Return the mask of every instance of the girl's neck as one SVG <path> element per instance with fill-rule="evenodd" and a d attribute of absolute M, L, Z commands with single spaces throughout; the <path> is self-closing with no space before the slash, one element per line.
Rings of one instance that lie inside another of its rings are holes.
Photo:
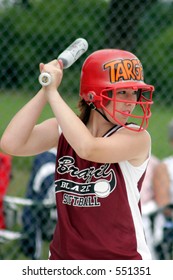
<path fill-rule="evenodd" d="M 116 124 L 106 121 L 97 111 L 92 110 L 90 114 L 89 120 L 86 126 L 94 137 L 101 137 L 111 128 Z"/>

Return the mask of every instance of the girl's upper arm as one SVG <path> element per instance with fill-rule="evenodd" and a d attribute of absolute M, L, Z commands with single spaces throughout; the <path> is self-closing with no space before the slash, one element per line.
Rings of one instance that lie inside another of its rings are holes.
<path fill-rule="evenodd" d="M 132 164 L 136 165 L 140 165 L 146 160 L 149 155 L 150 148 L 151 142 L 150 135 L 146 131 L 138 132 L 131 131 L 127 131 L 127 129 L 122 129 L 109 137 L 99 137 L 97 138 L 91 137 L 91 141 L 86 146 L 86 150 L 83 157 L 88 160 L 93 161 L 104 163 L 112 163 L 119 162 L 127 160 L 131 162 Z"/>
<path fill-rule="evenodd" d="M 33 148 L 37 147 L 36 148 L 36 150 L 39 151 L 38 153 L 45 151 L 51 149 L 49 148 L 57 147 L 59 138 L 60 131 L 59 133 L 59 127 L 56 119 L 54 118 L 51 119 L 49 119 L 35 126 L 32 137 L 36 139 L 34 141 L 31 139 L 30 138 L 31 144 L 31 145 L 34 144 Z"/>
<path fill-rule="evenodd" d="M 39 124 L 35 125 L 27 141 L 24 143 L 17 144 L 17 140 L 15 145 L 12 145 L 14 144 L 9 145 L 5 151 L 10 154 L 16 156 L 30 156 L 38 154 L 58 145 L 59 133 L 58 124 L 56 119 L 55 118 L 51 118 L 51 119 L 46 120 Z"/>

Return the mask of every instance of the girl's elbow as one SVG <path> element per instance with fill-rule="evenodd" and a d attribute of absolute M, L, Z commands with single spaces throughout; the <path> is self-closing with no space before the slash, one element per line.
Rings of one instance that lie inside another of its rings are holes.
<path fill-rule="evenodd" d="M 4 136 L 2 136 L 0 142 L 0 147 L 2 151 L 6 152 L 6 149 L 7 143 Z"/>
<path fill-rule="evenodd" d="M 15 154 L 16 148 L 14 147 L 14 143 L 5 135 L 3 136 L 2 137 L 0 141 L 0 147 L 2 151 L 8 154 L 13 155 Z"/>

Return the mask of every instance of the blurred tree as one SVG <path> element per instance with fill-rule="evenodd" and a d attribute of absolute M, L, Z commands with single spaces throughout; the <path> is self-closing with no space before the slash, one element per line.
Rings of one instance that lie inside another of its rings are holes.
<path fill-rule="evenodd" d="M 31 6 L 30 1 L 28 0 L 22 0 L 22 4 L 24 8 L 30 8 Z"/>
<path fill-rule="evenodd" d="M 148 1 L 142 0 L 134 0 L 130 2 L 126 0 L 118 1 L 120 0 L 111 0 L 109 6 L 108 10 L 108 14 L 106 28 L 106 47 L 114 48 L 127 49 L 133 51 L 135 50 L 138 41 L 138 37 L 137 26 L 140 18 L 144 15 L 146 10 L 150 9 L 153 3 L 158 1 L 156 0 L 152 0 Z"/>
<path fill-rule="evenodd" d="M 106 11 L 108 3 L 104 0 L 99 0 L 99 3 L 94 0 L 83 1 L 83 0 L 74 1 L 68 0 L 60 1 L 57 9 L 57 1 L 53 0 L 48 1 L 44 0 L 40 1 L 20 0 L 20 5 L 14 5 L 8 9 L 0 10 L 0 45 L 1 45 L 0 60 L 1 69 L 0 76 L 0 88 L 17 88 L 26 87 L 30 89 L 39 89 L 40 86 L 38 82 L 39 68 L 38 66 L 41 61 L 45 62 L 57 57 L 57 54 L 78 37 L 83 37 L 89 39 L 90 52 L 103 46 L 105 40 L 104 37 Z M 84 54 L 81 60 L 78 60 L 73 67 L 73 71 L 67 71 L 66 78 L 66 85 L 74 83 L 74 72 L 76 68 L 79 74 L 78 68 L 87 54 Z M 75 79 L 75 90 L 78 91 L 78 79 Z M 32 9 L 23 7 L 31 5 Z"/>

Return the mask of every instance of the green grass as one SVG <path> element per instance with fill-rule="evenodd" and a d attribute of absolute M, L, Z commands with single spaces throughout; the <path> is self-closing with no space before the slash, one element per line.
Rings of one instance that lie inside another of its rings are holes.
<path fill-rule="evenodd" d="M 168 139 L 168 124 L 173 117 L 172 108 L 167 106 L 160 106 L 156 104 L 155 107 L 153 104 L 152 112 L 152 116 L 149 125 L 148 131 L 150 132 L 152 141 L 152 153 L 156 155 L 159 159 L 162 159 L 172 154 L 173 152 L 173 151 Z"/>
<path fill-rule="evenodd" d="M 33 97 L 32 93 L 30 94 L 26 92 L 6 91 L 1 91 L 0 94 L 1 101 L 0 118 L 1 122 L 0 123 L 0 137 L 8 124 L 17 111 Z M 50 105 L 47 105 L 44 110 L 39 120 L 40 121 L 44 119 L 46 119 L 53 116 L 52 112 L 49 106 Z M 75 110 L 76 110 L 76 106 L 77 98 L 74 97 L 72 98 L 68 96 L 63 97 L 69 105 Z"/>
<path fill-rule="evenodd" d="M 173 117 L 172 109 L 171 106 L 164 106 L 164 104 L 159 101 L 155 101 L 151 108 L 152 114 L 152 115 L 149 121 L 148 132 L 150 133 L 152 141 L 152 153 L 156 156 L 161 159 L 171 154 L 172 154 L 172 149 L 168 140 L 168 133 L 167 128 L 168 130 L 168 124 Z"/>

